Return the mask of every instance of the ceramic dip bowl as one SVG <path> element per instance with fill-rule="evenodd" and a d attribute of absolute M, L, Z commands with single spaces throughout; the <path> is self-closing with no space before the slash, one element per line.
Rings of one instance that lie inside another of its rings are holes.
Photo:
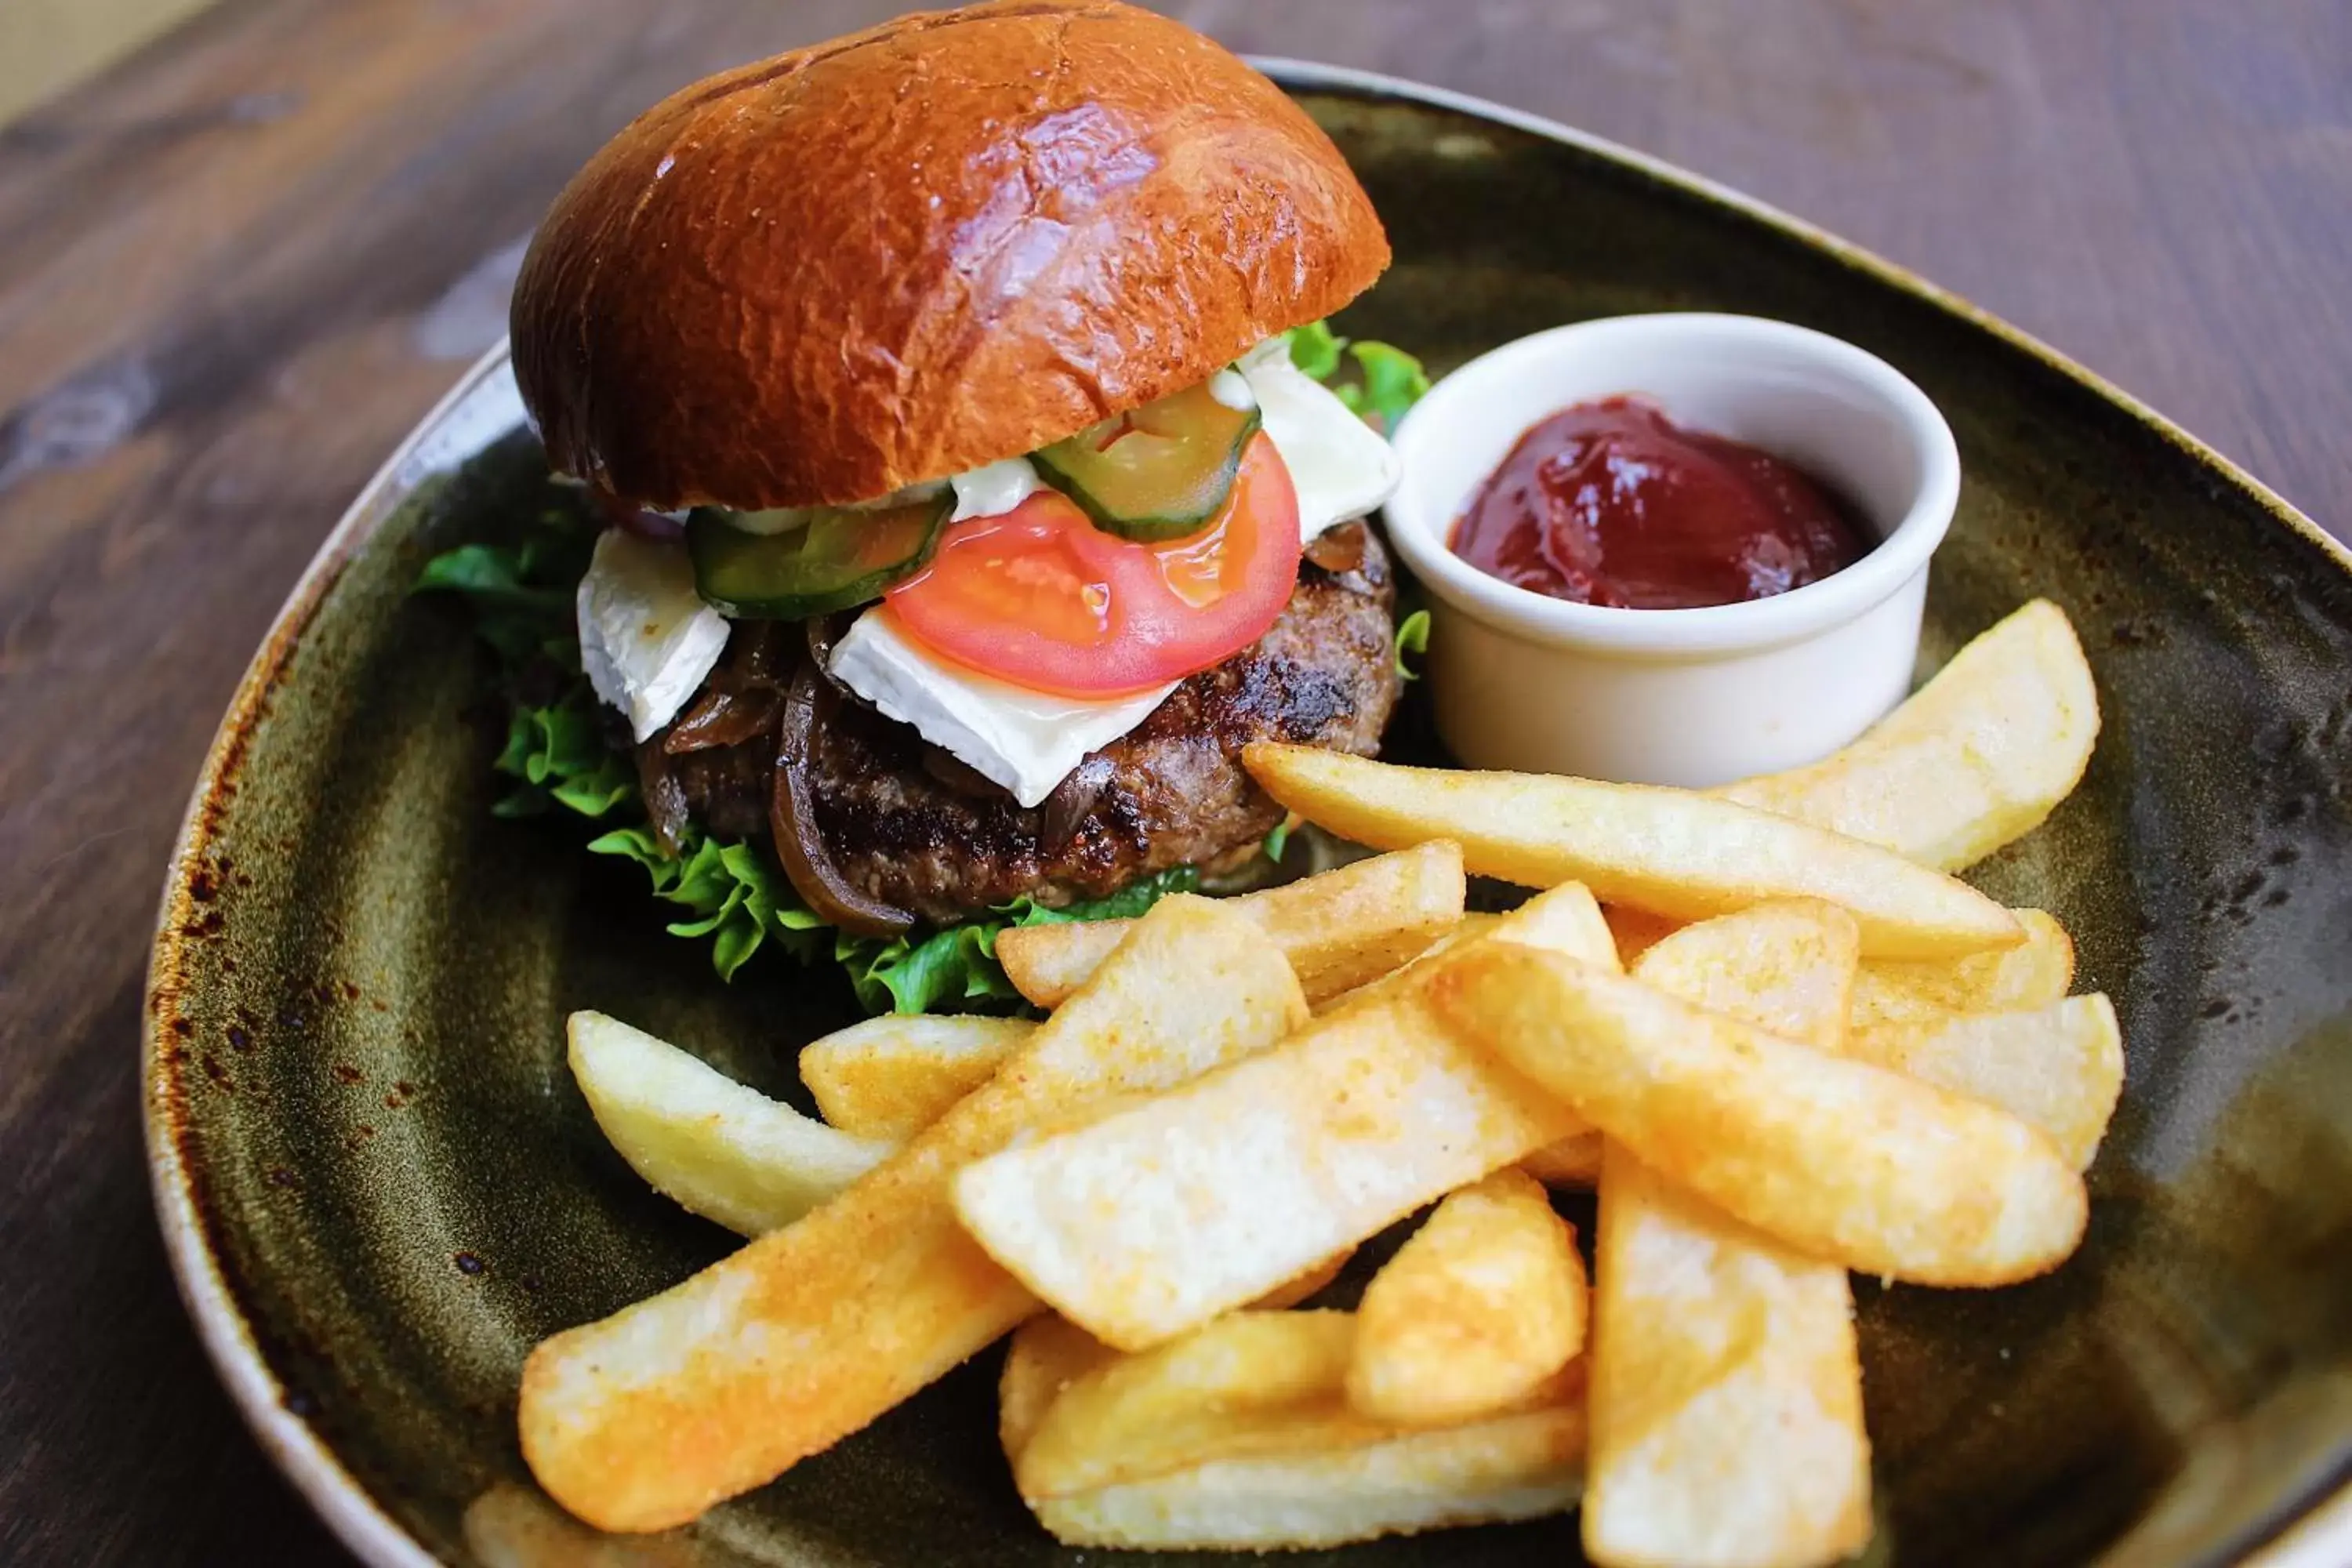
<path fill-rule="evenodd" d="M 1907 693 L 1916 656 L 1929 560 L 1948 529 L 1958 494 L 1959 464 L 1953 436 L 1932 401 L 1893 366 L 1844 341 L 1785 322 L 1729 314 L 1661 313 L 1591 321 L 1528 335 L 1470 361 L 1445 377 L 1409 413 L 1395 435 L 1405 477 L 1385 510 L 1392 542 L 1432 595 L 1428 669 L 1441 737 L 1465 765 L 1701 787 L 1813 762 L 1853 739 Z M 1863 560 L 1831 576 L 1769 598 L 1717 606 L 1661 610 L 1608 607 L 1560 601 L 1489 576 L 1449 550 L 1450 532 L 1484 482 L 1531 424 L 1573 405 L 1623 394 L 1654 401 L 1674 423 L 1759 447 L 1812 474 L 1847 500 L 1878 542 Z"/>

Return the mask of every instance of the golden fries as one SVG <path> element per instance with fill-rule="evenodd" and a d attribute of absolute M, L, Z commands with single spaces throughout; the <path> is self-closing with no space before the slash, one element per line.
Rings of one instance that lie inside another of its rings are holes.
<path fill-rule="evenodd" d="M 1580 1490 L 1585 1427 L 1581 1380 L 1573 1370 L 1541 1382 L 1507 1411 L 1470 1424 L 1412 1432 L 1368 1420 L 1348 1407 L 1344 1387 L 1355 1326 L 1349 1314 L 1238 1312 L 1149 1354 L 1122 1357 L 1058 1317 L 1035 1317 L 1015 1332 L 1001 1383 L 1000 1435 L 1027 1504 L 1065 1544 L 1160 1548 L 1276 1548 L 1336 1544 L 1447 1524 L 1535 1517 L 1572 1508 Z"/>
<path fill-rule="evenodd" d="M 1423 952 L 1462 915 L 1465 882 L 1460 851 L 1452 844 L 1431 842 L 1400 853 L 1374 857 L 1288 884 L 1232 899 L 1227 906 L 1257 921 L 1292 964 L 1309 1003 L 1316 1005 L 1388 973 Z M 1055 1006 L 1080 984 L 1133 922 L 1108 921 L 1016 927 L 998 936 L 995 955 L 1024 998 L 1041 1007 Z"/>
<path fill-rule="evenodd" d="M 1667 1183 L 1613 1144 L 1601 1173 L 1591 1399 L 1592 1447 L 1583 1526 L 1587 1554 L 1601 1564 L 1706 1564 L 1712 1568 L 1802 1568 L 1836 1562 L 1860 1548 L 1870 1533 L 1868 1442 L 1864 1430 L 1858 1356 L 1845 1269 L 1794 1251 Z M 1678 996 L 1824 1049 L 1835 1049 L 1844 1026 L 1858 945 L 1851 921 L 1832 905 L 1790 901 L 1691 926 L 1653 946 L 1633 968 L 1637 978 Z"/>
<path fill-rule="evenodd" d="M 819 1038 L 803 1047 L 798 1059 L 801 1077 L 828 1124 L 856 1135 L 903 1142 L 938 1120 L 949 1108 L 984 1083 L 1027 1039 L 1036 1026 L 1025 1020 L 996 1017 L 884 1015 Z"/>
<path fill-rule="evenodd" d="M 1534 887 L 1581 881 L 1600 899 L 1675 920 L 1701 920 L 1774 898 L 1815 897 L 1843 905 L 1856 921 L 1865 954 L 1909 958 L 1947 957 L 2017 943 L 2023 935 L 2007 911 L 1967 885 L 1912 863 L 1894 852 L 1762 811 L 1684 791 L 1548 776 L 1406 768 L 1308 747 L 1255 743 L 1244 752 L 1249 772 L 1277 801 L 1327 829 L 1376 847 L 1392 848 L 1444 837 L 1460 843 L 1468 870 Z"/>
<path fill-rule="evenodd" d="M 1031 1129 L 1124 1094 L 1152 1091 L 1266 1048 L 1307 1016 L 1294 975 L 1255 923 L 1198 898 L 1174 897 L 1139 921 L 1120 948 L 990 1082 L 835 1200 L 663 1294 L 541 1343 L 525 1364 L 520 1419 L 524 1453 L 541 1484 L 575 1514 L 608 1531 L 647 1531 L 682 1522 L 864 1426 L 1003 1334 L 1036 1309 L 1034 1298 L 959 1228 L 947 1197 L 956 1170 Z M 1291 1275 L 1337 1250 L 1338 1243 L 1298 1261 Z"/>
<path fill-rule="evenodd" d="M 2011 911 L 2026 936 L 2020 945 L 1946 961 L 1871 960 L 1857 975 L 1850 1021 L 1856 1029 L 1885 1023 L 1936 1022 L 1955 1014 L 2018 1011 L 2044 1006 L 2065 996 L 2073 983 L 2074 962 L 2073 942 L 2056 920 L 2041 910 L 2027 909 Z"/>
<path fill-rule="evenodd" d="M 1032 1503 L 1039 1521 L 1065 1545 L 1158 1550 L 1216 1549 L 1256 1552 L 1328 1547 L 1443 1527 L 1537 1518 L 1574 1508 L 1581 1489 L 1586 1422 L 1581 1401 L 1570 1401 L 1455 1427 L 1384 1434 L 1375 1438 L 1247 1458 L 1213 1459 L 1174 1473 Z"/>
<path fill-rule="evenodd" d="M 1664 1175 L 1794 1247 L 1868 1272 L 1925 1284 L 1993 1286 L 2032 1277 L 2060 1262 L 2080 1240 L 2087 1207 L 2081 1180 L 2042 1133 L 2003 1112 L 1875 1067 L 1827 1056 L 1572 958 L 1491 942 L 1472 947 L 1434 973 L 1428 993 L 1451 1026 L 1493 1049 Z"/>
<path fill-rule="evenodd" d="M 1168 1473 L 1211 1458 L 1356 1443 L 1381 1435 L 1381 1425 L 1351 1412 L 1340 1395 L 1357 1329 L 1352 1315 L 1335 1311 L 1238 1311 L 1146 1353 L 1113 1357 L 1069 1382 L 1036 1426 L 1014 1462 L 1015 1481 L 1024 1499 L 1041 1500 Z"/>
<path fill-rule="evenodd" d="M 1685 928 L 1649 947 L 1628 969 L 1638 980 L 1688 1003 L 1827 1051 L 1835 1049 L 1843 1033 L 1858 967 L 1859 937 L 1854 923 L 1842 909 L 1814 900 L 1780 900 Z"/>
<path fill-rule="evenodd" d="M 2034 828 L 2073 791 L 2087 766 L 2100 725 L 2096 691 L 2078 641 L 2063 613 L 2047 600 L 2035 599 L 1971 642 L 1911 698 L 1852 746 L 1812 766 L 1738 783 L 1717 793 L 1723 797 L 1891 848 L 1938 870 L 1960 870 Z"/>
<path fill-rule="evenodd" d="M 1572 1190 L 1590 1190 L 1599 1180 L 1604 1141 L 1597 1130 L 1588 1128 L 1534 1152 L 1519 1162 L 1519 1168 L 1548 1187 Z"/>
<path fill-rule="evenodd" d="M 812 1120 L 722 1075 L 688 1053 L 600 1013 L 583 1011 L 567 1020 L 569 1065 L 597 1122 L 615 1150 L 647 1183 L 691 1211 L 750 1237 L 778 1229 L 844 1189 L 891 1154 L 896 1143 L 856 1137 Z"/>
<path fill-rule="evenodd" d="M 1824 1568 L 1858 1550 L 1871 1536 L 1869 1454 L 1847 1272 L 1793 1250 L 1662 1178 L 1612 1142 L 1602 1172 L 1597 1253 L 1591 1459 L 1582 1528 L 1587 1556 L 1608 1568 L 1683 1563 L 1715 1568 Z"/>
<path fill-rule="evenodd" d="M 1581 1121 L 1476 1049 L 1461 1044 L 1425 1004 L 1429 984 L 1454 963 L 1520 934 L 1562 944 L 1598 963 L 1613 963 L 1613 945 L 1590 893 L 1570 885 L 1538 898 L 1475 939 L 1388 982 L 1257 1059 L 1112 1114 L 1088 1127 L 977 1161 L 955 1180 L 955 1207 L 972 1237 L 1064 1314 L 1120 1350 L 1142 1351 L 1196 1328 L 1442 1195 L 1580 1128 Z"/>
<path fill-rule="evenodd" d="M 1520 1405 L 1581 1350 L 1585 1338 L 1588 1286 L 1570 1227 L 1554 1213 L 1541 1186 L 1519 1171 L 1505 1169 L 1448 1196 L 1366 1287 L 1358 1315 L 1358 1330 L 1347 1377 L 1348 1400 L 1360 1414 L 1400 1427 L 1455 1425 Z"/>
<path fill-rule="evenodd" d="M 2074 1169 L 2088 1169 L 2119 1099 L 2125 1066 L 2118 1026 L 2112 1006 L 2103 994 L 2065 999 L 2032 1011 L 1949 1016 L 1937 1023 L 1884 1024 L 1852 1033 L 1846 1053 L 2003 1110 L 2042 1131 Z"/>
<path fill-rule="evenodd" d="M 1060 1316 L 1046 1311 L 1028 1319 L 1013 1332 L 999 1382 L 999 1438 L 1008 1462 L 1017 1464 L 1051 1405 L 1072 1383 L 1117 1358 L 1118 1353 Z"/>

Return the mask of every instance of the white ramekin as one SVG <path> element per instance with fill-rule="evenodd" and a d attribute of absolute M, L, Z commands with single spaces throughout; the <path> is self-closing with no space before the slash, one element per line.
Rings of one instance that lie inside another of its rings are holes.
<path fill-rule="evenodd" d="M 1929 398 L 1888 363 L 1843 341 L 1785 322 L 1725 314 L 1670 313 L 1596 320 L 1536 333 L 1479 356 L 1441 380 L 1396 431 L 1404 479 L 1384 510 L 1392 542 L 1432 596 L 1428 670 L 1441 736 L 1465 765 L 1700 787 L 1812 762 L 1853 740 L 1906 694 L 1916 658 L 1929 558 L 1946 533 L 1957 502 L 1960 466 L 1951 432 Z M 1485 479 L 1532 423 L 1578 403 L 1628 393 L 1654 399 L 1675 422 L 1765 447 L 1822 479 L 1858 508 L 1881 542 L 1863 561 L 1826 579 L 1765 600 L 1699 609 L 1632 610 L 1561 602 L 1487 576 L 1449 551 L 1450 530 Z"/>

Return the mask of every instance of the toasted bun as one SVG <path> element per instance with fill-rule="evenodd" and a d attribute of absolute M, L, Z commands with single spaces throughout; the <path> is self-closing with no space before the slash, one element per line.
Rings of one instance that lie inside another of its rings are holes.
<path fill-rule="evenodd" d="M 1206 378 L 1257 341 L 1342 307 L 1386 268 L 1390 248 L 1369 199 L 1325 134 L 1271 82 L 1181 24 L 1109 0 L 1000 0 L 955 11 L 923 14 L 708 79 L 660 103 L 609 142 L 562 193 L 525 259 L 511 309 L 514 368 L 555 465 L 623 498 L 660 507 L 709 502 L 745 509 L 859 500 L 1032 449 Z"/>

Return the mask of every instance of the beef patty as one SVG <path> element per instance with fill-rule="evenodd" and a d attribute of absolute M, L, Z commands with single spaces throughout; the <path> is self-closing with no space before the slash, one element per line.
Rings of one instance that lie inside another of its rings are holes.
<path fill-rule="evenodd" d="M 1239 753 L 1252 741 L 1286 741 L 1371 754 L 1399 693 L 1392 656 L 1393 583 L 1385 550 L 1363 523 L 1333 529 L 1309 545 L 1288 607 L 1258 643 L 1185 681 L 1132 732 L 1087 756 L 1049 799 L 1033 808 L 837 688 L 827 691 L 805 765 L 817 834 L 835 868 L 854 889 L 936 923 L 953 923 L 1026 894 L 1051 907 L 1107 895 L 1150 873 L 1188 864 L 1212 868 L 1246 857 L 1285 815 L 1244 773 Z M 679 721 L 639 748 L 640 771 L 656 830 L 672 834 L 689 817 L 723 838 L 768 837 L 782 692 L 807 655 L 797 627 L 742 622 L 720 668 Z"/>

